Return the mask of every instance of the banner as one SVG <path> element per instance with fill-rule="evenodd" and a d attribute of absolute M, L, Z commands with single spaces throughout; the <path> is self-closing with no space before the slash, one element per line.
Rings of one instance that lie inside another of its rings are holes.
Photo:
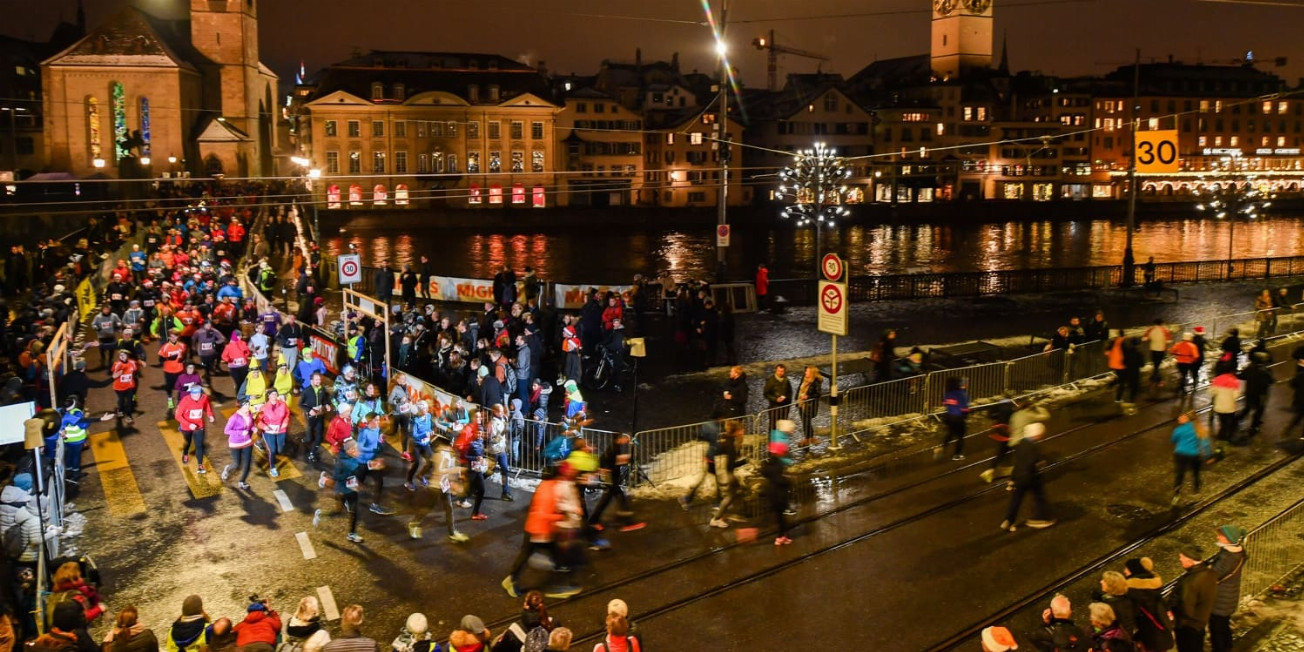
<path fill-rule="evenodd" d="M 451 302 L 481 303 L 494 301 L 492 280 L 474 279 L 438 276 L 432 276 L 429 280 L 429 292 L 432 300 Z"/>
<path fill-rule="evenodd" d="M 327 369 L 333 376 L 340 373 L 338 363 L 341 347 L 335 340 L 324 335 L 315 329 L 311 329 L 309 336 L 309 343 L 315 358 L 321 360 Z"/>
<path fill-rule="evenodd" d="M 97 297 L 89 277 L 83 279 L 77 286 L 75 291 L 78 311 L 81 319 L 90 319 L 95 312 L 97 307 Z"/>
<path fill-rule="evenodd" d="M 430 405 L 431 414 L 436 417 L 446 408 L 456 404 L 460 398 L 413 375 L 399 371 L 396 375 L 405 377 L 410 388 L 416 388 L 420 400 L 426 400 Z M 478 407 L 468 402 L 467 408 Z"/>
<path fill-rule="evenodd" d="M 555 284 L 555 300 L 557 309 L 573 310 L 582 308 L 585 302 L 588 290 L 595 287 L 601 295 L 609 291 L 621 293 L 631 290 L 633 286 L 629 285 L 569 285 Z"/>

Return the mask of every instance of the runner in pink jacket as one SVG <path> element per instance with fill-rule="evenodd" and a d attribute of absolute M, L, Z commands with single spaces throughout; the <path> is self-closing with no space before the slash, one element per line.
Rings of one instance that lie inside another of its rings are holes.
<path fill-rule="evenodd" d="M 253 440 L 256 418 L 245 401 L 241 403 L 239 408 L 227 421 L 224 431 L 228 438 L 228 445 L 230 449 L 232 460 L 222 471 L 222 480 L 226 482 L 232 470 L 240 470 L 241 474 L 238 484 L 238 488 L 246 490 L 250 488 L 246 481 L 251 468 Z"/>
<path fill-rule="evenodd" d="M 284 452 L 286 436 L 290 422 L 290 410 L 288 405 L 281 397 L 278 391 L 270 387 L 267 391 L 267 399 L 259 411 L 258 427 L 262 432 L 268 458 L 269 474 L 274 479 L 279 477 L 276 460 L 277 454 Z"/>
<path fill-rule="evenodd" d="M 204 463 L 205 418 L 210 424 L 214 419 L 211 403 L 203 391 L 202 385 L 196 384 L 190 386 L 188 391 L 180 400 L 175 409 L 175 416 L 178 422 L 180 431 L 184 438 L 184 444 L 182 450 L 182 465 L 188 465 L 190 448 L 193 444 L 198 465 L 197 472 L 201 474 L 207 473 Z"/>

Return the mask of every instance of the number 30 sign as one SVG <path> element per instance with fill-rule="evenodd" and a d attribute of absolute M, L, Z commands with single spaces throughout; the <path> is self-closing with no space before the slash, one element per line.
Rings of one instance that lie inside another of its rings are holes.
<path fill-rule="evenodd" d="M 1175 129 L 1162 131 L 1137 131 L 1135 138 L 1137 172 L 1142 173 L 1165 173 L 1178 172 L 1180 168 L 1179 164 L 1178 133 Z"/>

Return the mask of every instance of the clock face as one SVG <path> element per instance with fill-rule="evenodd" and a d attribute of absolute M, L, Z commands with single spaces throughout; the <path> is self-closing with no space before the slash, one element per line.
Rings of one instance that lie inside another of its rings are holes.
<path fill-rule="evenodd" d="M 956 6 L 957 0 L 934 0 L 934 6 L 935 12 L 941 15 L 948 15 L 953 12 Z"/>
<path fill-rule="evenodd" d="M 966 7 L 970 12 L 978 14 L 985 13 L 991 6 L 991 0 L 964 0 Z"/>

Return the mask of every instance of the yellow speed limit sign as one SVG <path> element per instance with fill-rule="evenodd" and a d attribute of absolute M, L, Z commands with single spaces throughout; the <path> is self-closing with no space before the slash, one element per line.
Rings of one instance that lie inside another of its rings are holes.
<path fill-rule="evenodd" d="M 1177 130 L 1161 130 L 1157 131 L 1138 131 L 1135 135 L 1136 159 L 1136 168 L 1138 173 L 1170 173 L 1179 171 L 1178 134 Z"/>

